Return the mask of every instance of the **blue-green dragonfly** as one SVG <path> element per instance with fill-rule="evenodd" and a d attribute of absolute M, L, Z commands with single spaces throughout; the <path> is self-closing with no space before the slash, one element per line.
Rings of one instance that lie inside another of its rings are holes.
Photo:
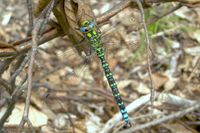
<path fill-rule="evenodd" d="M 85 39 L 87 40 L 88 44 L 96 54 L 100 60 L 106 77 L 111 89 L 114 97 L 116 101 L 121 113 L 124 120 L 127 124 L 131 122 L 129 122 L 129 117 L 125 106 L 120 94 L 116 83 L 112 73 L 107 62 L 105 58 L 104 50 L 102 46 L 101 37 L 93 19 L 92 19 L 89 21 L 86 20 L 81 23 L 80 31 L 85 35 Z"/>
<path fill-rule="evenodd" d="M 103 46 L 104 44 L 101 38 L 101 35 L 98 28 L 93 19 L 92 19 L 88 21 L 87 20 L 82 22 L 80 27 L 79 30 L 84 34 L 84 38 L 87 43 L 91 49 L 92 52 L 96 53 L 97 56 L 102 65 L 103 71 L 104 69 L 105 76 L 112 91 L 118 106 L 122 115 L 123 119 L 127 125 L 128 123 L 129 125 L 129 117 L 127 111 L 123 102 L 116 83 L 112 73 L 106 60 L 105 55 L 105 50 Z M 83 67 L 78 70 L 79 71 L 74 70 L 74 74 L 81 77 L 85 76 L 87 74 L 83 74 L 87 66 L 86 63 Z M 71 50 L 67 50 L 63 53 L 66 55 L 59 55 L 61 59 L 64 56 L 68 58 L 74 54 Z M 133 44 L 131 40 L 131 44 L 134 48 L 135 47 L 134 43 Z M 106 41 L 105 45 L 109 45 Z M 82 44 L 78 44 L 79 47 Z M 113 46 L 112 44 L 112 46 L 110 45 L 112 48 Z M 127 59 L 127 56 L 126 57 Z"/>

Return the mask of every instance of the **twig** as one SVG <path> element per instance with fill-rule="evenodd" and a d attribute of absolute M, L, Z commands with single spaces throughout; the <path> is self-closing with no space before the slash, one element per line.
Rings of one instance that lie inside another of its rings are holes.
<path fill-rule="evenodd" d="M 29 58 L 28 54 L 23 60 L 23 61 L 19 67 L 13 74 L 11 77 L 10 83 L 11 81 L 11 83 L 14 82 L 14 81 L 16 78 L 21 72 L 27 63 L 29 59 Z"/>
<path fill-rule="evenodd" d="M 190 100 L 184 99 L 180 97 L 170 94 L 165 93 L 161 93 L 155 92 L 155 97 L 157 97 L 157 101 L 158 101 L 166 105 L 166 104 L 170 104 L 176 106 L 180 108 L 180 107 L 184 108 L 189 107 L 195 104 L 197 102 Z M 127 112 L 130 113 L 135 111 L 139 109 L 145 105 L 149 102 L 151 97 L 149 93 L 148 95 L 143 96 L 134 101 L 127 106 Z M 100 133 L 107 133 L 120 121 L 122 117 L 120 113 L 117 113 L 117 114 L 113 116 L 113 118 L 108 121 L 104 126 Z M 135 120 L 135 118 L 132 119 Z"/>
<path fill-rule="evenodd" d="M 8 102 L 7 108 L 5 113 L 3 115 L 0 120 L 0 133 L 3 128 L 3 126 L 7 119 L 10 115 L 11 114 L 13 109 L 14 109 L 15 101 L 10 100 L 12 101 Z"/>
<path fill-rule="evenodd" d="M 152 17 L 148 22 L 147 20 L 147 25 L 154 23 L 160 19 L 168 15 L 181 8 L 182 6 L 183 5 L 179 4 L 178 5 L 169 10 L 158 16 L 156 16 Z"/>
<path fill-rule="evenodd" d="M 131 2 L 130 0 L 126 0 L 116 5 L 108 11 L 97 17 L 97 24 L 104 23 L 109 20 L 109 19 L 115 15 L 129 6 L 130 6 Z"/>
<path fill-rule="evenodd" d="M 7 119 L 10 115 L 11 114 L 13 109 L 14 109 L 14 106 L 18 99 L 23 93 L 24 92 L 17 93 L 20 89 L 21 91 L 22 86 L 25 82 L 27 78 L 27 75 L 25 78 L 21 83 L 22 84 L 18 86 L 13 92 L 10 99 L 6 101 L 8 102 L 8 104 L 7 109 L 3 115 L 0 120 L 0 128 L 1 130 L 3 126 Z"/>
<path fill-rule="evenodd" d="M 32 36 L 29 36 L 25 38 L 18 41 L 14 41 L 11 45 L 16 46 L 27 42 L 31 40 L 32 40 Z M 43 36 L 48 33 L 56 29 L 52 27 L 44 31 Z"/>
<path fill-rule="evenodd" d="M 0 42 L 0 48 L 10 48 L 16 51 L 16 49 L 13 44 L 9 44 L 5 42 L 1 41 Z"/>
<path fill-rule="evenodd" d="M 174 34 L 176 31 L 177 33 L 177 30 L 181 28 L 187 26 L 185 25 L 181 25 L 183 26 L 178 25 L 180 26 L 174 26 L 173 28 L 164 30 L 156 33 L 150 36 L 151 40 L 152 39 L 160 37 L 165 37 L 163 36 Z"/>
<path fill-rule="evenodd" d="M 200 108 L 200 104 L 198 103 L 194 103 L 196 104 L 190 105 L 192 106 L 182 111 L 180 111 L 176 113 L 170 114 L 172 115 L 165 116 L 159 119 L 157 119 L 148 123 L 141 125 L 135 127 L 127 130 L 125 130 L 119 133 L 127 133 L 134 132 L 144 129 L 149 128 L 156 125 L 166 122 L 170 120 L 176 119 L 182 117 L 187 114 L 195 110 Z"/>
<path fill-rule="evenodd" d="M 141 19 L 142 23 L 145 33 L 146 48 L 147 56 L 147 60 L 148 70 L 149 76 L 151 83 L 151 89 L 150 87 L 151 93 L 151 107 L 153 107 L 154 95 L 155 87 L 153 82 L 151 69 L 150 62 L 150 55 L 149 51 L 150 49 L 151 53 L 153 53 L 151 49 L 150 44 L 148 32 L 145 20 L 144 10 L 142 5 L 140 1 L 141 0 L 134 0 L 132 1 L 136 2 L 140 10 L 141 15 Z"/>
<path fill-rule="evenodd" d="M 18 73 L 17 73 L 16 72 L 22 64 L 24 60 L 24 58 L 27 56 L 23 53 L 19 54 L 17 58 L 16 57 L 16 61 L 15 64 L 12 65 L 11 74 L 11 79 L 10 77 L 9 82 L 12 88 L 12 92 L 16 86 L 15 87 L 15 82 L 16 78 L 18 75 L 19 73 L 20 75 L 20 73 L 22 70 Z M 15 74 L 14 76 L 12 75 Z"/>
<path fill-rule="evenodd" d="M 97 17 L 97 24 L 104 23 L 106 23 L 109 19 L 117 14 L 126 8 L 131 7 L 129 6 L 134 7 L 138 8 L 136 7 L 138 7 L 136 2 L 136 4 L 132 3 L 133 0 L 124 0 L 124 1 L 118 4 L 113 7 L 108 11 L 104 13 Z M 159 3 L 174 2 L 174 1 L 182 3 L 181 2 L 183 1 L 179 0 L 180 1 L 172 0 L 167 0 L 169 1 L 163 0 L 165 1 L 161 0 L 143 0 L 142 3 L 143 1 L 142 6 L 144 8 L 146 8 L 150 7 L 149 4 Z M 169 12 L 173 12 L 173 10 L 172 10 Z M 160 16 L 165 16 L 164 14 Z M 174 11 L 176 10 L 178 9 L 174 9 Z M 176 8 L 181 8 L 179 7 L 178 7 Z M 168 15 L 167 13 L 166 15 Z M 152 24 L 152 21 L 151 22 Z"/>
<path fill-rule="evenodd" d="M 29 113 L 30 100 L 31 96 L 32 84 L 32 74 L 33 66 L 35 58 L 35 56 L 37 52 L 37 48 L 39 40 L 40 37 L 49 18 L 51 12 L 53 8 L 56 1 L 57 0 L 54 0 L 50 1 L 46 8 L 42 11 L 41 15 L 35 25 L 33 31 L 32 36 L 33 34 L 32 40 L 33 44 L 32 49 L 30 55 L 30 61 L 28 71 L 28 88 L 27 93 L 25 106 L 22 119 L 19 126 L 19 133 L 26 122 L 27 122 L 28 126 L 30 126 L 33 130 L 31 122 L 30 122 L 28 117 Z"/>
<path fill-rule="evenodd" d="M 134 101 L 126 107 L 128 113 L 133 112 L 137 109 L 141 107 L 143 105 L 147 103 L 150 99 L 150 94 L 149 94 L 145 96 L 143 96 L 140 98 Z M 120 112 L 118 113 L 117 114 L 113 116 L 113 118 L 108 121 L 100 132 L 101 133 L 107 133 L 120 121 L 122 117 L 120 113 Z"/>
<path fill-rule="evenodd" d="M 71 117 L 69 113 L 66 113 L 71 124 L 73 133 L 75 133 L 75 129 L 74 124 Z"/>
<path fill-rule="evenodd" d="M 196 62 L 194 67 L 193 67 L 192 71 L 189 76 L 187 80 L 189 83 L 190 81 L 191 80 L 193 76 L 195 71 L 197 70 L 198 66 L 200 63 L 200 57 L 198 57 L 197 62 Z"/>
<path fill-rule="evenodd" d="M 97 16 L 97 23 L 100 24 L 104 23 L 110 19 L 112 17 L 124 9 L 130 7 L 130 6 L 135 7 L 137 7 L 137 4 L 132 5 L 132 0 L 126 0 L 118 4 L 112 8 L 110 10 L 99 16 Z M 25 50 L 26 51 L 31 48 L 31 45 L 27 44 L 29 45 L 20 46 L 18 47 L 16 46 L 31 40 L 31 37 L 27 37 L 27 38 L 14 42 L 12 45 L 17 47 L 16 48 L 19 52 L 20 54 L 20 52 Z M 43 36 L 44 41 L 41 41 L 40 45 L 41 44 L 47 41 L 51 41 L 50 40 L 63 35 L 62 31 L 58 31 L 57 33 L 56 29 L 57 30 L 59 29 L 51 28 L 50 27 L 50 31 L 48 30 L 44 33 L 47 34 L 51 31 L 55 31 L 56 32 L 53 32 L 51 36 Z M 7 53 L 1 50 L 0 53 L 0 57 L 6 57 L 10 56 L 12 57 L 16 56 L 16 52 L 15 51 L 13 52 Z M 154 18 L 150 20 L 154 20 L 146 23 L 148 24 L 151 24 L 159 19 L 165 16 L 165 13 L 159 18 L 157 19 Z M 153 2 L 151 1 L 147 1 L 147 5 L 148 3 L 148 2 L 152 4 L 154 3 L 158 3 L 158 1 Z M 143 8 L 148 7 L 150 6 L 145 6 L 145 4 L 143 4 Z M 167 15 L 173 11 L 170 11 L 166 13 L 166 15 Z M 164 2 L 163 0 L 162 2 Z"/>
<path fill-rule="evenodd" d="M 22 81 L 21 85 L 20 85 L 14 90 L 12 96 L 11 94 L 11 99 L 7 100 L 8 103 L 7 108 L 5 112 L 1 118 L 0 121 L 0 131 L 1 133 L 1 128 L 2 130 L 4 124 L 12 112 L 14 108 L 15 104 L 20 96 L 24 93 L 23 92 L 19 93 L 17 93 L 18 89 L 19 91 L 20 89 L 26 80 L 27 79 L 26 77 L 24 81 Z"/>
<path fill-rule="evenodd" d="M 6 98 L 1 98 L 0 101 L 0 108 L 2 108 L 7 102 L 8 104 L 8 99 Z M 1 86 L 0 85 L 0 87 L 1 87 Z"/>
<path fill-rule="evenodd" d="M 5 80 L 1 78 L 0 79 L 0 83 L 10 94 L 11 92 L 11 87 L 9 83 Z"/>
<path fill-rule="evenodd" d="M 12 50 L 12 52 L 4 52 L 1 48 L 0 51 L 0 57 L 13 57 L 6 60 L 14 59 L 17 54 L 19 53 L 27 52 L 31 47 L 32 49 L 32 46 L 29 42 L 28 44 L 26 43 L 32 39 L 32 37 L 28 37 L 26 38 L 15 42 L 16 48 L 18 51 L 18 53 L 17 52 Z M 38 43 L 38 45 L 40 45 L 51 40 L 60 36 L 62 36 L 62 32 L 60 35 L 60 31 L 59 33 L 56 29 L 53 29 L 47 32 L 45 32 L 41 38 Z M 4 65 L 0 63 L 0 73 L 0 75 L 3 70 L 4 70 L 1 66 L 2 65 Z"/>
<path fill-rule="evenodd" d="M 24 78 L 20 84 L 20 85 L 17 86 L 13 92 L 11 96 L 11 98 L 21 95 L 23 92 L 22 90 L 25 88 L 22 87 L 27 80 L 28 77 L 26 73 L 26 75 L 25 78 Z M 21 91 L 21 92 L 20 93 L 20 91 Z"/>
<path fill-rule="evenodd" d="M 27 36 L 30 36 L 33 28 L 33 7 L 32 0 L 26 0 L 27 7 L 28 11 L 29 23 L 28 29 Z"/>
<path fill-rule="evenodd" d="M 8 68 L 10 64 L 14 59 L 15 58 L 11 58 L 6 60 L 0 61 L 0 74 L 1 76 L 3 72 L 7 69 L 8 69 Z"/>
<path fill-rule="evenodd" d="M 125 0 L 121 2 L 113 7 L 108 11 L 97 17 L 97 24 L 104 23 L 106 23 L 109 19 L 117 14 L 126 8 L 131 7 L 129 6 L 133 7 L 137 7 L 135 8 L 139 7 L 137 6 L 137 2 L 136 4 L 134 0 L 134 3 L 132 2 L 133 0 Z M 143 5 L 143 7 L 149 7 L 147 2 L 142 3 Z"/>

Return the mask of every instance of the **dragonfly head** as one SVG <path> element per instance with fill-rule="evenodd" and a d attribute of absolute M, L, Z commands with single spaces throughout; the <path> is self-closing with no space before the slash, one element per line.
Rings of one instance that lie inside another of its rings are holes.
<path fill-rule="evenodd" d="M 95 24 L 93 20 L 88 21 L 86 20 L 81 23 L 80 31 L 84 33 L 85 32 L 91 31 L 95 26 Z"/>

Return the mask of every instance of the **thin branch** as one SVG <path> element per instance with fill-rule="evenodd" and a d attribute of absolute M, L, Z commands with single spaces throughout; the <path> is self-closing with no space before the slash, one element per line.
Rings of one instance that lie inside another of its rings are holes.
<path fill-rule="evenodd" d="M 2 128 L 3 130 L 3 126 L 6 121 L 11 114 L 14 108 L 15 104 L 18 100 L 18 99 L 23 93 L 24 92 L 17 93 L 22 87 L 25 82 L 27 78 L 26 76 L 25 80 L 24 80 L 20 83 L 22 84 L 18 86 L 13 92 L 11 96 L 11 99 L 7 100 L 8 103 L 7 108 L 5 112 L 1 118 L 0 121 L 0 133 Z"/>
<path fill-rule="evenodd" d="M 27 63 L 29 59 L 29 57 L 27 54 L 26 56 L 23 60 L 23 61 L 16 71 L 15 71 L 11 77 L 10 83 L 11 81 L 11 83 L 15 81 L 16 78 L 21 72 Z"/>
<path fill-rule="evenodd" d="M 110 10 L 99 16 L 97 16 L 97 22 L 98 24 L 102 24 L 106 22 L 112 17 L 124 9 L 129 7 L 131 6 L 135 8 L 139 7 L 136 5 L 138 4 L 132 4 L 132 0 L 126 0 L 118 4 L 112 8 Z M 59 29 L 56 29 L 51 27 L 50 30 L 46 30 L 44 35 L 46 35 L 48 36 L 44 37 L 46 36 L 43 36 L 44 41 L 40 41 L 42 42 L 38 44 L 40 44 L 45 43 L 43 42 L 49 41 L 59 36 L 62 36 L 63 34 L 63 32 L 61 31 L 55 31 Z M 31 40 L 31 37 L 28 37 L 26 38 L 15 42 L 11 45 L 15 46 L 15 50 L 16 48 L 19 52 L 20 53 L 22 51 L 26 51 L 31 48 L 31 45 L 29 44 L 21 46 L 17 46 L 30 40 Z M 1 50 L 0 53 L 0 57 L 8 57 L 8 56 L 12 57 L 16 56 L 16 51 L 14 51 L 14 53 L 12 47 L 9 52 L 5 51 L 5 52 Z M 147 24 L 150 24 L 156 21 L 161 18 L 155 19 L 155 16 L 152 20 L 151 18 L 149 23 L 148 21 Z M 144 8 L 148 8 L 150 6 L 144 6 L 148 4 L 148 2 L 147 0 L 147 4 L 143 3 L 142 3 Z M 165 14 L 167 15 L 173 11 L 169 11 L 169 12 Z M 160 16 L 163 17 L 166 15 L 164 14 Z M 49 37 L 48 34 L 48 33 L 52 33 L 51 34 Z M 150 2 L 150 3 L 154 4 L 151 2 Z M 11 50 L 12 52 L 10 52 Z"/>
<path fill-rule="evenodd" d="M 16 46 L 14 47 L 16 48 L 18 52 L 15 51 L 11 49 L 10 48 L 9 52 L 5 51 L 2 49 L 0 49 L 0 57 L 6 57 L 6 58 L 10 57 L 11 58 L 6 60 L 14 59 L 15 56 L 19 54 L 17 53 L 21 53 L 26 52 L 31 48 L 32 48 L 32 47 L 31 43 L 27 43 L 29 44 L 26 43 L 32 39 L 32 37 L 28 37 L 26 38 L 15 42 Z M 62 34 L 62 33 L 59 32 L 55 29 L 53 29 L 49 31 L 42 35 L 41 39 L 39 40 L 38 45 L 40 45 L 51 40 L 56 38 L 63 35 Z M 0 68 L 0 74 L 2 70 L 2 69 L 5 70 L 1 67 Z M 1 62 L 0 65 L 1 66 Z"/>
<path fill-rule="evenodd" d="M 151 105 L 153 108 L 154 95 L 155 87 L 153 82 L 151 69 L 150 64 L 150 55 L 149 50 L 151 50 L 149 38 L 148 31 L 145 20 L 144 10 L 142 5 L 140 1 L 141 0 L 134 0 L 132 1 L 136 2 L 139 8 L 141 15 L 141 19 L 142 23 L 145 33 L 146 48 L 147 54 L 147 63 L 149 76 L 151 83 L 151 89 L 150 87 L 151 93 Z M 151 52 L 153 53 L 152 50 Z"/>
<path fill-rule="evenodd" d="M 27 36 L 30 36 L 33 28 L 33 7 L 32 0 L 26 0 L 27 7 L 28 11 L 29 23 L 28 29 Z"/>
<path fill-rule="evenodd" d="M 179 3 L 178 5 L 167 11 L 158 16 L 156 16 L 152 17 L 148 22 L 147 20 L 147 25 L 154 23 L 160 19 L 174 12 L 182 7 L 181 3 L 180 5 Z"/>
<path fill-rule="evenodd" d="M 184 99 L 180 97 L 171 94 L 165 93 L 161 93 L 155 92 L 155 97 L 157 97 L 156 101 L 157 101 L 165 105 L 168 104 L 179 107 L 180 108 L 187 108 L 197 103 L 195 102 L 197 101 L 187 100 L 189 99 Z M 131 103 L 127 106 L 127 111 L 128 113 L 132 113 L 137 110 L 141 109 L 141 107 L 142 107 L 148 103 L 150 103 L 149 102 L 151 98 L 150 94 L 143 96 L 137 99 Z M 112 119 L 111 119 L 105 124 L 103 128 L 100 132 L 101 133 L 107 133 L 112 129 L 113 129 L 116 124 L 120 121 L 122 117 L 120 113 L 118 113 L 114 115 Z M 132 119 L 135 120 L 135 118 Z"/>
<path fill-rule="evenodd" d="M 109 19 L 125 9 L 129 7 L 131 7 L 138 8 L 137 3 L 132 3 L 133 0 L 125 0 L 120 3 L 111 8 L 110 10 L 104 13 L 99 16 L 97 16 L 97 24 L 104 23 L 106 23 Z M 147 8 L 152 7 L 148 5 L 155 4 L 163 3 L 172 2 L 179 2 L 181 4 L 189 3 L 190 5 L 189 1 L 187 2 L 188 1 L 178 0 L 144 0 L 140 1 L 142 5 L 143 8 Z"/>
<path fill-rule="evenodd" d="M 30 122 L 28 117 L 29 113 L 30 100 L 31 96 L 32 84 L 32 74 L 33 66 L 35 58 L 36 52 L 37 54 L 38 43 L 41 35 L 44 29 L 49 18 L 51 12 L 53 8 L 56 1 L 57 0 L 54 0 L 50 1 L 46 8 L 43 10 L 39 18 L 34 27 L 32 35 L 33 35 L 32 40 L 33 44 L 32 49 L 30 55 L 30 61 L 28 71 L 28 88 L 27 93 L 25 106 L 22 120 L 21 121 L 19 127 L 19 133 L 26 122 L 31 128 L 32 126 L 31 122 Z"/>
<path fill-rule="evenodd" d="M 119 4 L 116 5 L 108 11 L 99 16 L 98 15 L 96 22 L 97 20 L 97 24 L 104 23 L 110 19 L 110 18 L 114 16 L 118 13 L 125 9 L 126 8 L 130 6 L 131 2 L 130 0 L 124 0 L 124 1 L 119 3 Z"/>
<path fill-rule="evenodd" d="M 0 48 L 10 48 L 16 51 L 16 50 L 13 44 L 9 44 L 5 42 L 1 41 L 0 42 Z"/>
<path fill-rule="evenodd" d="M 11 114 L 13 109 L 14 109 L 15 103 L 15 101 L 11 101 L 9 102 L 8 103 L 7 108 L 5 113 L 3 115 L 0 120 L 0 133 L 2 128 L 3 130 L 3 126 L 7 119 Z"/>
<path fill-rule="evenodd" d="M 11 96 L 11 98 L 16 97 L 17 97 L 23 93 L 25 92 L 21 90 L 24 90 L 23 86 L 26 81 L 27 81 L 28 77 L 27 75 L 29 74 L 26 74 L 25 78 L 21 81 L 20 85 L 17 86 L 13 92 Z"/>
<path fill-rule="evenodd" d="M 32 35 L 25 38 L 18 41 L 13 42 L 11 45 L 16 46 L 27 42 L 31 40 L 32 40 L 32 36 Z M 45 30 L 42 36 L 46 36 L 44 35 L 47 34 L 56 29 L 52 27 L 50 27 L 50 28 Z"/>
<path fill-rule="evenodd" d="M 200 104 L 198 103 L 196 103 L 192 105 L 188 108 L 184 110 L 180 111 L 179 111 L 176 113 L 170 114 L 172 115 L 165 116 L 159 119 L 154 120 L 148 123 L 141 125 L 135 127 L 127 130 L 125 130 L 119 133 L 127 133 L 134 132 L 148 128 L 153 127 L 151 126 L 155 126 L 162 123 L 167 122 L 167 121 L 176 119 L 182 117 L 187 114 L 194 111 L 195 110 L 199 109 L 200 108 Z"/>
<path fill-rule="evenodd" d="M 136 110 L 145 104 L 148 103 L 149 99 L 150 101 L 150 96 L 149 94 L 145 96 L 143 96 L 129 104 L 126 108 L 128 113 L 134 112 Z M 120 111 L 119 113 L 115 114 L 112 119 L 111 119 L 108 121 L 100 132 L 101 133 L 107 133 L 119 122 L 122 118 L 121 113 L 120 115 Z"/>
<path fill-rule="evenodd" d="M 71 117 L 69 113 L 66 113 L 71 124 L 72 128 L 72 132 L 75 133 L 75 129 L 74 124 Z"/>
<path fill-rule="evenodd" d="M 189 82 L 190 82 L 193 76 L 195 71 L 197 70 L 198 66 L 200 63 L 200 57 L 198 57 L 197 61 L 194 66 L 191 73 L 190 74 L 187 80 Z"/>
<path fill-rule="evenodd" d="M 11 87 L 9 83 L 5 80 L 1 78 L 0 79 L 0 83 L 10 94 L 11 92 Z"/>
<path fill-rule="evenodd" d="M 6 60 L 0 61 L 0 75 L 2 75 L 5 70 L 7 70 L 10 64 L 14 59 L 15 58 L 11 58 Z"/>
<path fill-rule="evenodd" d="M 6 100 L 8 104 L 7 107 L 6 111 L 5 112 L 1 118 L 0 121 L 0 133 L 2 131 L 4 123 L 5 123 L 8 118 L 11 114 L 15 106 L 15 104 L 18 100 L 18 98 L 24 93 L 22 92 L 20 93 L 12 93 L 15 94 L 11 96 L 11 99 L 7 100 Z M 18 87 L 17 88 L 18 91 L 22 86 L 24 84 L 24 80 L 21 85 Z"/>

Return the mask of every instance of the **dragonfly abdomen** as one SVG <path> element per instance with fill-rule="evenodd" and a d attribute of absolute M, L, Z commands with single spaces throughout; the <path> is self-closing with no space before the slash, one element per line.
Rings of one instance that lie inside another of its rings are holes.
<path fill-rule="evenodd" d="M 118 90 L 117 85 L 115 81 L 112 73 L 107 62 L 106 61 L 104 56 L 102 57 L 101 55 L 105 55 L 103 54 L 98 52 L 97 55 L 100 58 L 104 72 L 107 79 L 110 87 L 112 91 L 112 92 L 117 104 L 118 104 L 119 108 L 124 120 L 128 123 L 129 121 L 128 114 L 126 110 L 125 106 L 123 102 L 120 94 Z M 99 48 L 103 50 L 100 51 L 102 51 L 104 50 L 101 48 Z"/>

